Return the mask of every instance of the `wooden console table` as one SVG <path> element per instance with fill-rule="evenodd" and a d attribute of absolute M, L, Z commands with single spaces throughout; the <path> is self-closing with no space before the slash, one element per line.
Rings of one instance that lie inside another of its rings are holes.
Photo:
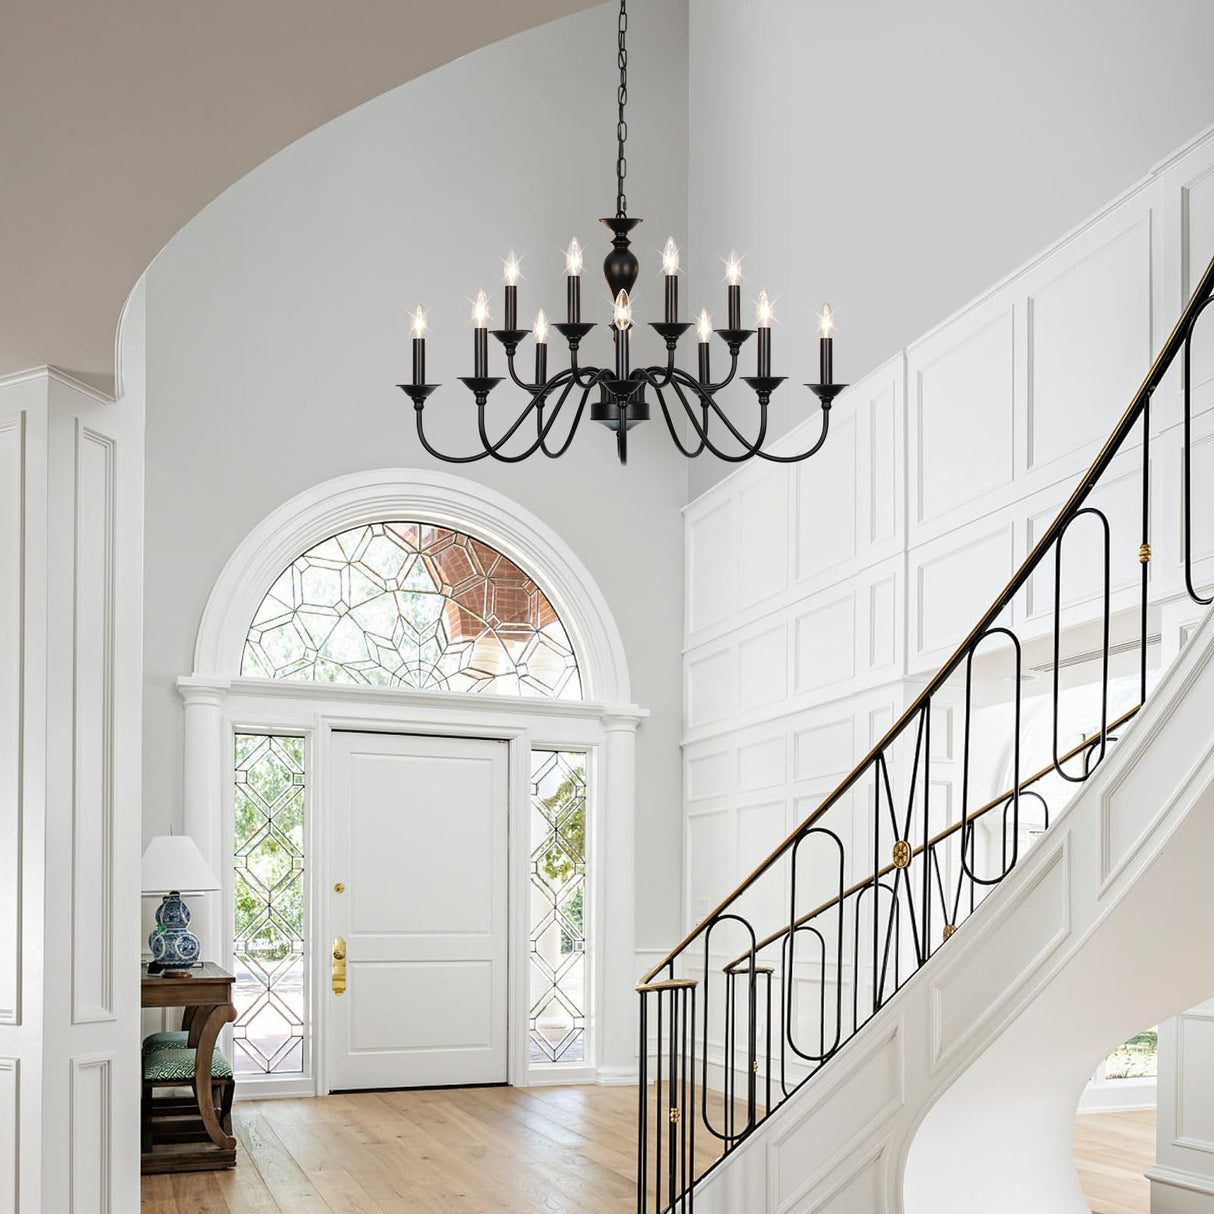
<path fill-rule="evenodd" d="M 182 1030 L 188 1032 L 188 1046 L 196 1050 L 194 1080 L 199 1117 L 206 1136 L 198 1134 L 198 1141 L 174 1143 L 169 1149 L 154 1149 L 141 1155 L 143 1174 L 225 1168 L 236 1163 L 236 1139 L 225 1131 L 213 1101 L 212 1060 L 217 1037 L 223 1026 L 235 1020 L 237 1013 L 232 1000 L 234 976 L 208 962 L 193 970 L 190 977 L 149 976 L 147 964 L 142 966 L 141 1003 L 142 1008 L 183 1008 Z"/>

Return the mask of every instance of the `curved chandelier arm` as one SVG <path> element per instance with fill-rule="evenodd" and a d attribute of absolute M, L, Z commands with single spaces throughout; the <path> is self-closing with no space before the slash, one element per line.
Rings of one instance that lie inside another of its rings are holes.
<path fill-rule="evenodd" d="M 496 442 L 490 440 L 485 422 L 485 404 L 478 400 L 477 410 L 478 432 L 483 446 L 488 454 L 500 459 L 505 458 L 498 455 L 501 449 L 521 427 L 532 411 L 542 408 L 543 396 L 532 397 L 532 399 L 506 431 Z"/>
<path fill-rule="evenodd" d="M 547 431 L 551 429 L 551 424 L 546 428 L 545 433 L 539 444 L 539 449 L 542 453 L 550 458 L 560 458 L 569 448 L 577 431 L 590 394 L 591 389 L 587 388 L 582 391 L 582 395 L 569 430 L 562 444 L 556 450 L 549 450 L 546 444 Z"/>
<path fill-rule="evenodd" d="M 424 432 L 423 417 L 423 406 L 415 403 L 416 426 L 419 440 L 425 451 L 433 457 L 444 462 L 460 464 L 468 464 L 476 462 L 489 456 L 490 450 L 483 450 L 471 455 L 459 456 L 449 455 L 436 449 L 427 438 Z"/>
<path fill-rule="evenodd" d="M 672 386 L 682 405 L 688 418 L 705 448 L 724 462 L 741 463 L 755 455 L 766 437 L 767 423 L 767 407 L 762 407 L 759 431 L 753 443 L 742 435 L 710 397 L 699 392 L 704 418 L 702 423 L 696 419 L 693 404 L 687 399 L 677 379 Z M 742 449 L 740 452 L 728 452 L 715 445 L 709 434 L 709 409 L 720 417 Z"/>
<path fill-rule="evenodd" d="M 829 428 L 830 404 L 823 404 L 821 409 L 822 421 L 821 432 L 816 442 L 803 452 L 789 456 L 783 456 L 756 450 L 755 454 L 760 458 L 777 463 L 796 463 L 804 460 L 814 455 L 823 445 L 826 440 Z"/>
<path fill-rule="evenodd" d="M 688 458 L 697 458 L 707 447 L 707 441 L 704 433 L 692 417 L 691 421 L 699 439 L 698 445 L 693 448 L 685 445 L 675 426 L 662 389 L 655 383 L 653 385 L 661 411 L 671 439 L 681 454 Z M 683 408 L 687 408 L 686 401 Z"/>

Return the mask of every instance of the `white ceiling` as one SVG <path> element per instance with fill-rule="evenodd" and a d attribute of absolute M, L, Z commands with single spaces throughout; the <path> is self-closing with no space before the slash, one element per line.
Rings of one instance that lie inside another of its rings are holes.
<path fill-rule="evenodd" d="M 5 0 L 0 9 L 0 375 L 44 364 L 55 365 L 104 391 L 112 387 L 115 331 L 122 304 L 147 265 L 178 229 L 231 183 L 298 137 L 384 91 L 493 41 L 597 3 L 589 0 L 252 0 Z"/>

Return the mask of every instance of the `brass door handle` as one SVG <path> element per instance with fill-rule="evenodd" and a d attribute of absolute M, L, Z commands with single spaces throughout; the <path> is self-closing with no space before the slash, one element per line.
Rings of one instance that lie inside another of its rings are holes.
<path fill-rule="evenodd" d="M 337 936 L 334 942 L 332 953 L 331 990 L 336 995 L 343 995 L 346 990 L 346 959 L 347 951 L 345 939 Z"/>

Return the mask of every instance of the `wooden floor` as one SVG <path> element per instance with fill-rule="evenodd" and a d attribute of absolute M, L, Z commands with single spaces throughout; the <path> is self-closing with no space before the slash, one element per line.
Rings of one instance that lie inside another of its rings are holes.
<path fill-rule="evenodd" d="M 1150 1204 L 1149 1184 L 1143 1174 L 1154 1163 L 1156 1154 L 1155 1115 L 1153 1111 L 1083 1115 L 1076 1119 L 1075 1148 L 1076 1165 L 1083 1191 L 1094 1214 L 1149 1214 Z"/>
<path fill-rule="evenodd" d="M 232 1171 L 144 1178 L 143 1214 L 433 1214 L 605 1214 L 635 1211 L 634 1149 L 636 1097 L 634 1088 L 565 1087 L 531 1089 L 501 1088 L 375 1093 L 313 1099 L 238 1102 L 233 1118 L 240 1143 L 240 1164 Z M 1077 1119 L 1076 1156 L 1081 1182 L 1094 1214 L 1149 1214 L 1149 1192 L 1142 1173 L 1154 1159 L 1154 1113 L 1088 1115 Z"/>

